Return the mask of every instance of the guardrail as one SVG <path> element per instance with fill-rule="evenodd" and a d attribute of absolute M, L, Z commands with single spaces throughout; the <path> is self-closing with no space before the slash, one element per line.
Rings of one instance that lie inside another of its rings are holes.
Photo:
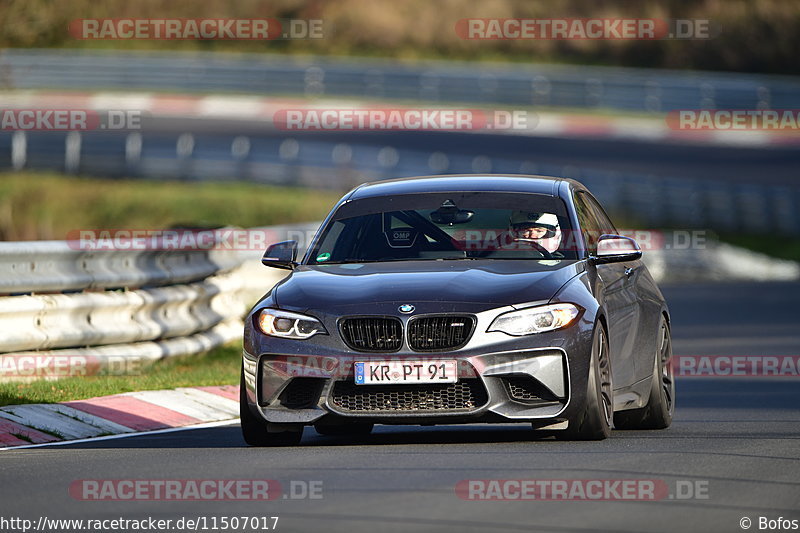
<path fill-rule="evenodd" d="M 27 378 L 14 372 L 19 367 L 11 362 L 24 358 L 46 366 L 50 360 L 45 356 L 92 357 L 98 370 L 117 360 L 141 361 L 202 352 L 240 337 L 242 333 L 242 318 L 257 299 L 283 277 L 283 271 L 264 268 L 259 262 L 261 251 L 205 250 L 150 250 L 84 251 L 69 242 L 13 242 L 0 245 L 0 307 L 0 320 L 4 325 L 0 335 L 0 381 Z M 264 228 L 274 241 L 293 236 L 291 232 L 309 232 L 312 227 L 300 225 Z"/>
<path fill-rule="evenodd" d="M 213 249 L 206 251 L 184 250 L 132 250 L 96 251 L 82 249 L 79 242 L 60 241 L 0 242 L 0 294 L 54 292 L 94 289 L 107 289 L 149 287 L 187 283 L 204 279 L 216 273 L 229 271 L 241 264 L 241 259 L 234 251 Z"/>
<path fill-rule="evenodd" d="M 47 88 L 97 90 L 101 89 L 160 90 L 187 92 L 236 92 L 240 93 L 399 99 L 449 103 L 464 102 L 508 105 L 601 108 L 653 112 L 677 109 L 720 108 L 751 109 L 787 109 L 800 107 L 800 79 L 795 77 L 683 71 L 533 64 L 461 63 L 434 61 L 411 63 L 392 60 L 313 58 L 260 54 L 241 54 L 68 50 L 8 49 L 0 52 L 0 88 L 9 89 Z"/>
<path fill-rule="evenodd" d="M 651 227 L 672 227 L 758 234 L 800 235 L 800 190 L 799 186 L 689 179 L 652 174 L 620 173 L 588 167 L 531 162 L 524 153 L 504 153 L 495 157 L 459 149 L 459 142 L 447 143 L 448 148 L 408 146 L 391 137 L 362 137 L 359 141 L 304 136 L 284 137 L 277 133 L 258 136 L 187 133 L 166 135 L 139 133 L 96 135 L 15 132 L 12 137 L 0 134 L 0 169 L 4 160 L 19 162 L 14 168 L 69 170 L 87 175 L 143 177 L 192 181 L 229 179 L 268 184 L 346 190 L 366 181 L 418 175 L 476 173 L 539 174 L 574 178 L 583 182 L 613 212 Z M 69 136 L 82 138 L 83 149 L 69 153 Z M 446 133 L 453 136 L 473 134 L 465 133 Z M 28 143 L 27 139 L 36 137 L 36 143 Z M 171 256 L 170 265 L 180 260 Z M 199 264 L 185 268 L 202 268 Z"/>

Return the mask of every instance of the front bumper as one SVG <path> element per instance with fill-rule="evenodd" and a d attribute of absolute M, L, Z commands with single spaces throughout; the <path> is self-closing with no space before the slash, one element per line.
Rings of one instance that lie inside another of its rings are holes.
<path fill-rule="evenodd" d="M 499 333 L 489 340 L 483 334 L 480 341 L 455 351 L 434 354 L 405 351 L 388 354 L 360 353 L 335 345 L 332 339 L 324 339 L 324 344 L 264 337 L 256 332 L 246 340 L 243 361 L 247 403 L 252 413 L 263 419 L 265 423 L 305 425 L 358 421 L 391 424 L 436 424 L 528 422 L 538 426 L 560 429 L 568 417 L 571 405 L 583 402 L 591 343 L 592 322 L 584 316 L 576 323 L 562 330 L 524 337 L 512 337 Z M 447 391 L 440 385 L 354 385 L 353 363 L 357 361 L 399 360 L 457 360 L 459 382 Z"/>

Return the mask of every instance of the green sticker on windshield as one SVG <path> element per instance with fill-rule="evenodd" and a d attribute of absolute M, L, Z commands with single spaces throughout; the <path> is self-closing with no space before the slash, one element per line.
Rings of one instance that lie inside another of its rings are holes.
<path fill-rule="evenodd" d="M 316 259 L 319 262 L 324 262 L 330 259 L 331 255 L 330 253 L 321 253 L 323 254 L 319 254 Z"/>

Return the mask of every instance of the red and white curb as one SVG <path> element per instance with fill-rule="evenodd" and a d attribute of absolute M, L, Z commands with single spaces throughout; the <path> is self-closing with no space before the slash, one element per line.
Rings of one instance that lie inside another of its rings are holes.
<path fill-rule="evenodd" d="M 105 436 L 155 431 L 232 420 L 239 417 L 238 385 L 184 388 L 166 390 L 134 392 L 54 404 L 29 404 L 0 407 L 0 449 L 21 446 L 96 438 Z"/>
<path fill-rule="evenodd" d="M 276 112 L 287 109 L 342 109 L 360 107 L 385 107 L 387 103 L 279 98 L 269 98 L 258 96 L 216 95 L 179 95 L 152 93 L 82 92 L 61 93 L 31 90 L 27 91 L 0 92 L 4 109 L 63 109 L 128 110 L 175 118 L 220 119 L 236 119 L 271 123 Z M 536 112 L 537 120 L 531 122 L 529 127 L 520 129 L 474 130 L 478 132 L 496 132 L 541 137 L 601 139 L 625 139 L 638 141 L 764 147 L 800 144 L 800 131 L 729 131 L 711 130 L 681 131 L 670 128 L 665 118 L 573 114 L 543 111 Z M 413 105 L 391 105 L 394 109 L 409 108 Z M 432 106 L 444 108 L 453 106 Z"/>

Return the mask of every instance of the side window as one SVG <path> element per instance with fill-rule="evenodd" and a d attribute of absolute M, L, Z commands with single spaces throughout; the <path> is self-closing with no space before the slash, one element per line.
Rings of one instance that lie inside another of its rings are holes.
<path fill-rule="evenodd" d="M 409 226 L 409 224 L 399 219 L 396 215 L 396 213 L 384 213 L 384 230 L 387 231 L 393 229 L 401 228 L 405 228 Z"/>
<path fill-rule="evenodd" d="M 589 205 L 585 196 L 580 193 L 576 193 L 574 197 L 577 217 L 579 222 L 581 231 L 587 247 L 590 253 L 594 253 L 596 250 L 598 237 L 603 233 L 600 224 L 595 215 L 592 209 Z"/>
<path fill-rule="evenodd" d="M 608 234 L 616 234 L 617 231 L 613 223 L 594 197 L 586 193 L 582 192 L 578 194 L 583 197 L 595 216 L 603 233 Z"/>
<path fill-rule="evenodd" d="M 341 255 L 342 249 L 341 251 L 342 246 L 338 246 L 337 249 L 333 249 L 334 243 L 340 243 L 340 236 L 346 225 L 341 221 L 336 221 L 331 227 L 325 237 L 320 250 L 322 252 L 327 252 L 330 257 L 334 256 L 336 260 L 342 259 L 337 255 Z"/>

